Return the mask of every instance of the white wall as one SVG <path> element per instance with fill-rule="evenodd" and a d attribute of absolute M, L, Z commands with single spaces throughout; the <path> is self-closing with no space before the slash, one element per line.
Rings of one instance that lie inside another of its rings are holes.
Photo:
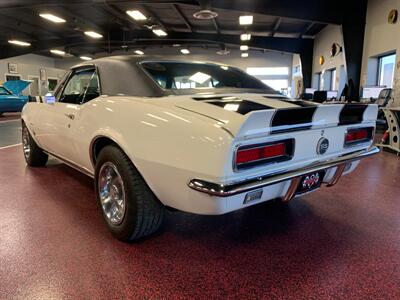
<path fill-rule="evenodd" d="M 400 11 L 400 0 L 369 0 L 368 4 L 363 56 L 361 86 L 375 84 L 374 80 L 374 76 L 376 76 L 377 68 L 377 64 L 376 57 L 386 53 L 396 51 L 397 53 L 397 66 L 395 67 L 394 86 L 393 86 L 396 105 L 400 105 L 400 73 L 399 69 L 400 65 L 400 17 L 397 24 L 389 24 L 387 20 L 389 12 L 393 9 L 396 9 Z"/>
<path fill-rule="evenodd" d="M 63 69 L 59 69 L 55 67 L 55 59 L 48 57 L 37 55 L 31 54 L 0 60 L 0 83 L 5 81 L 5 74 L 16 75 L 20 75 L 22 80 L 28 80 L 30 76 L 36 76 L 40 78 L 40 69 L 44 69 L 47 78 L 61 78 L 66 71 Z M 8 63 L 17 64 L 17 69 L 18 73 L 14 74 L 9 74 Z M 43 96 L 47 91 L 47 81 L 40 81 L 40 92 Z M 28 89 L 23 92 L 28 94 Z"/>
<path fill-rule="evenodd" d="M 343 47 L 343 40 L 341 28 L 340 26 L 332 25 L 327 25 L 321 32 L 317 34 L 314 40 L 313 67 L 313 77 L 312 88 L 318 88 L 317 83 L 318 83 L 316 73 L 323 73 L 324 83 L 324 90 L 328 89 L 329 85 L 329 73 L 324 71 L 332 69 L 336 69 L 336 86 L 340 88 L 338 93 L 340 93 L 343 86 L 339 83 L 347 81 L 342 74 L 347 74 L 340 71 L 345 64 L 344 54 L 343 52 L 332 58 L 330 54 L 331 47 L 333 43 L 337 43 Z M 322 55 L 325 60 L 324 64 L 320 66 L 319 60 Z"/>

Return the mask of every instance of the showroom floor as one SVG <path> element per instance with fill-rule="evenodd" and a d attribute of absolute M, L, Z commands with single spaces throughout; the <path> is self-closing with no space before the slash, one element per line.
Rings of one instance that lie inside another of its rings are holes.
<path fill-rule="evenodd" d="M 168 214 L 161 233 L 137 244 L 124 244 L 112 238 L 102 221 L 92 189 L 92 180 L 52 159 L 47 169 L 28 169 L 23 160 L 21 146 L 2 147 L 18 143 L 20 122 L 2 122 L 0 126 L 0 206 L 2 210 L 0 220 L 0 299 L 7 299 L 83 299 L 97 298 L 110 299 L 123 298 L 209 298 L 218 296 L 228 298 L 260 298 L 261 294 L 268 298 L 340 298 L 344 299 L 387 298 L 400 298 L 400 185 L 399 158 L 387 152 L 365 160 L 353 175 L 343 178 L 338 185 L 292 201 L 289 206 L 268 203 L 222 216 L 197 216 L 179 212 Z"/>

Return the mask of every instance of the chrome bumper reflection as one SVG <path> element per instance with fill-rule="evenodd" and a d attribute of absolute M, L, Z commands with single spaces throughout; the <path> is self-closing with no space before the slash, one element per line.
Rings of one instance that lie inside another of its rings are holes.
<path fill-rule="evenodd" d="M 359 151 L 330 160 L 316 163 L 297 170 L 275 174 L 271 174 L 227 185 L 209 182 L 199 179 L 193 179 L 188 184 L 189 187 L 197 191 L 205 193 L 213 196 L 226 197 L 249 191 L 255 189 L 260 188 L 278 183 L 298 177 L 307 174 L 338 166 L 370 156 L 377 154 L 381 151 L 375 146 L 367 150 Z M 336 176 L 336 182 L 329 182 L 329 186 L 335 184 L 340 176 Z"/>

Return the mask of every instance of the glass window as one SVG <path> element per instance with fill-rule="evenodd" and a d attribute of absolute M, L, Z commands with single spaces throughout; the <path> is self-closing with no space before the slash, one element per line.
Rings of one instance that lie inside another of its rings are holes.
<path fill-rule="evenodd" d="M 57 85 L 58 81 L 57 79 L 48 79 L 48 91 L 50 92 L 54 91 Z"/>
<path fill-rule="evenodd" d="M 3 88 L 5 87 L 0 87 L 0 95 L 9 95 L 10 94 L 7 89 Z"/>
<path fill-rule="evenodd" d="M 324 83 L 323 76 L 322 72 L 321 72 L 317 74 L 318 76 L 318 90 L 322 91 L 324 88 L 323 89 Z"/>
<path fill-rule="evenodd" d="M 392 54 L 392 55 L 383 56 L 379 58 L 379 66 L 378 81 L 378 85 L 381 86 L 385 86 L 389 88 L 393 88 L 393 82 L 394 72 L 396 60 L 396 54 Z"/>
<path fill-rule="evenodd" d="M 235 68 L 225 66 L 210 64 L 191 63 L 181 62 L 144 62 L 141 65 L 160 86 L 165 89 L 175 90 L 196 89 L 240 88 L 243 89 L 261 89 L 268 93 L 275 93 L 275 91 L 258 80 Z"/>
<path fill-rule="evenodd" d="M 280 79 L 266 79 L 268 80 L 263 80 L 261 81 L 275 90 L 285 94 L 287 93 L 288 85 L 288 80 Z"/>
<path fill-rule="evenodd" d="M 97 73 L 94 69 L 76 71 L 69 80 L 66 85 L 63 92 L 60 97 L 59 101 L 65 103 L 77 104 L 81 104 L 91 100 L 100 96 L 99 86 Z"/>
<path fill-rule="evenodd" d="M 333 91 L 337 90 L 336 81 L 336 68 L 331 70 L 330 69 L 331 75 L 330 90 Z"/>

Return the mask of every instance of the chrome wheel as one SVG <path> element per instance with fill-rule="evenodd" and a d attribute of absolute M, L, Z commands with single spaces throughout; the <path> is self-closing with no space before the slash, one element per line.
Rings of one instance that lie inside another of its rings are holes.
<path fill-rule="evenodd" d="M 25 159 L 28 159 L 31 151 L 30 144 L 30 138 L 28 128 L 24 126 L 22 130 L 22 139 L 23 151 Z"/>
<path fill-rule="evenodd" d="M 113 225 L 118 225 L 122 223 L 125 213 L 126 206 L 124 185 L 122 178 L 114 164 L 110 162 L 105 162 L 101 167 L 99 172 L 98 179 L 98 191 L 101 204 L 103 211 L 109 222 Z"/>

